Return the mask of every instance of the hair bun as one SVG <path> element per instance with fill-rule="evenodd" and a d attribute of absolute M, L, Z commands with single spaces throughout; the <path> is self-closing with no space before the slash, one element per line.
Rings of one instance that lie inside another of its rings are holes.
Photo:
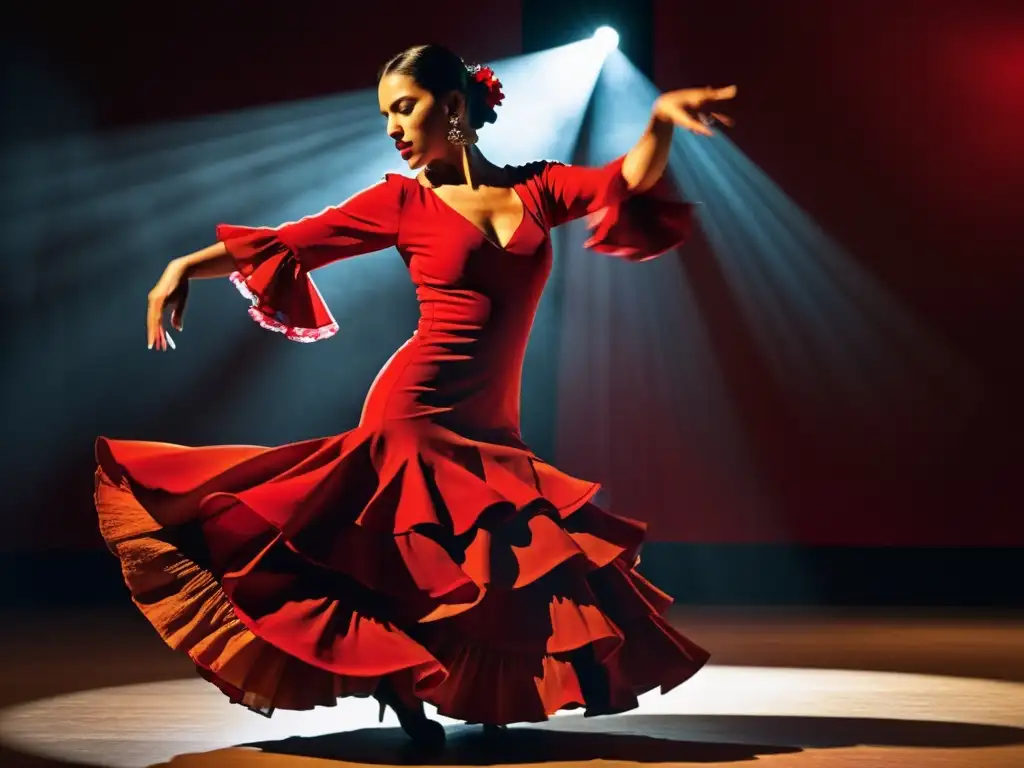
<path fill-rule="evenodd" d="M 487 93 L 487 106 L 492 109 L 500 105 L 504 98 L 504 95 L 501 90 L 502 85 L 491 68 L 479 65 L 467 66 L 467 70 L 472 81 L 482 84 L 485 88 Z"/>
<path fill-rule="evenodd" d="M 501 105 L 505 95 L 501 92 L 502 85 L 491 68 L 479 65 L 466 65 L 467 75 L 467 95 L 469 103 L 470 123 L 475 128 L 487 123 L 494 123 L 497 119 L 496 107 Z"/>

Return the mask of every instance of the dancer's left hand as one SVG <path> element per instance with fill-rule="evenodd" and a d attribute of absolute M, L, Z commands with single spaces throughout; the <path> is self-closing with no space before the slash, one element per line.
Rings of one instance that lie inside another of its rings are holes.
<path fill-rule="evenodd" d="M 731 99 L 735 97 L 737 90 L 735 85 L 722 88 L 698 88 L 677 90 L 664 93 L 659 96 L 654 107 L 655 116 L 670 121 L 679 127 L 704 136 L 714 136 L 707 123 L 714 120 L 729 128 L 735 122 L 725 115 L 716 111 L 710 111 L 706 108 L 712 103 Z"/>

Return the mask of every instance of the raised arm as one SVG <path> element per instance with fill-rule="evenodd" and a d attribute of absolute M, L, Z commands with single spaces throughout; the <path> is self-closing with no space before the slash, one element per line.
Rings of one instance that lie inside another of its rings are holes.
<path fill-rule="evenodd" d="M 220 224 L 216 232 L 218 242 L 186 256 L 173 260 L 150 295 L 148 330 L 150 348 L 167 349 L 167 337 L 161 324 L 165 306 L 172 307 L 172 323 L 180 330 L 189 280 L 227 276 L 250 301 L 249 315 L 263 327 L 279 332 L 294 341 L 314 341 L 334 335 L 338 327 L 308 273 L 331 262 L 395 245 L 405 189 L 404 178 L 390 175 L 381 182 L 358 193 L 339 205 L 326 208 L 320 213 L 274 227 L 255 227 Z"/>
<path fill-rule="evenodd" d="M 651 119 L 643 135 L 628 153 L 601 167 L 578 166 L 555 162 L 540 163 L 539 172 L 532 174 L 537 183 L 536 189 L 548 228 L 586 216 L 593 231 L 585 246 L 595 251 L 633 261 L 646 261 L 685 243 L 692 231 L 692 205 L 681 200 L 676 186 L 665 174 L 674 126 L 678 125 L 701 135 L 710 135 L 711 131 L 700 119 L 701 111 L 709 101 L 732 98 L 737 89 L 730 87 L 723 89 L 695 89 L 670 92 L 660 96 L 653 107 Z M 724 114 L 707 113 L 724 124 L 732 123 Z"/>
<path fill-rule="evenodd" d="M 734 98 L 737 87 L 731 86 L 722 89 L 707 88 L 677 90 L 661 94 L 655 102 L 647 129 L 626 155 L 622 167 L 622 173 L 630 192 L 643 192 L 653 187 L 661 177 L 667 166 L 674 127 L 678 126 L 699 135 L 712 136 L 712 131 L 700 118 L 716 120 L 724 124 L 731 124 L 732 120 L 717 112 L 705 112 L 708 103 Z"/>

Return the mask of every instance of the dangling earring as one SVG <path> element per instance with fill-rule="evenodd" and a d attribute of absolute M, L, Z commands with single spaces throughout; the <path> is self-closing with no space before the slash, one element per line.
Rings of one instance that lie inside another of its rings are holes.
<path fill-rule="evenodd" d="M 449 129 L 447 134 L 447 138 L 450 143 L 457 146 L 465 146 L 467 143 L 465 134 L 461 128 L 459 116 L 454 113 L 449 116 Z"/>
<path fill-rule="evenodd" d="M 475 143 L 475 133 L 464 131 L 458 114 L 453 113 L 449 117 L 449 129 L 447 135 L 448 141 L 454 145 L 459 146 L 466 146 Z"/>

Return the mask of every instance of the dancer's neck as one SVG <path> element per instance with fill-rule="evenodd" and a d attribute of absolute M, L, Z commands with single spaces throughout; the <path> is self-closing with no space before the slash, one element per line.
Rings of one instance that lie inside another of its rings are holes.
<path fill-rule="evenodd" d="M 474 188 L 484 185 L 495 178 L 495 172 L 501 170 L 489 161 L 476 146 L 469 145 L 464 147 L 453 146 L 451 151 L 446 157 L 430 163 L 424 170 L 424 175 L 431 186 L 454 185 L 465 185 Z"/>

